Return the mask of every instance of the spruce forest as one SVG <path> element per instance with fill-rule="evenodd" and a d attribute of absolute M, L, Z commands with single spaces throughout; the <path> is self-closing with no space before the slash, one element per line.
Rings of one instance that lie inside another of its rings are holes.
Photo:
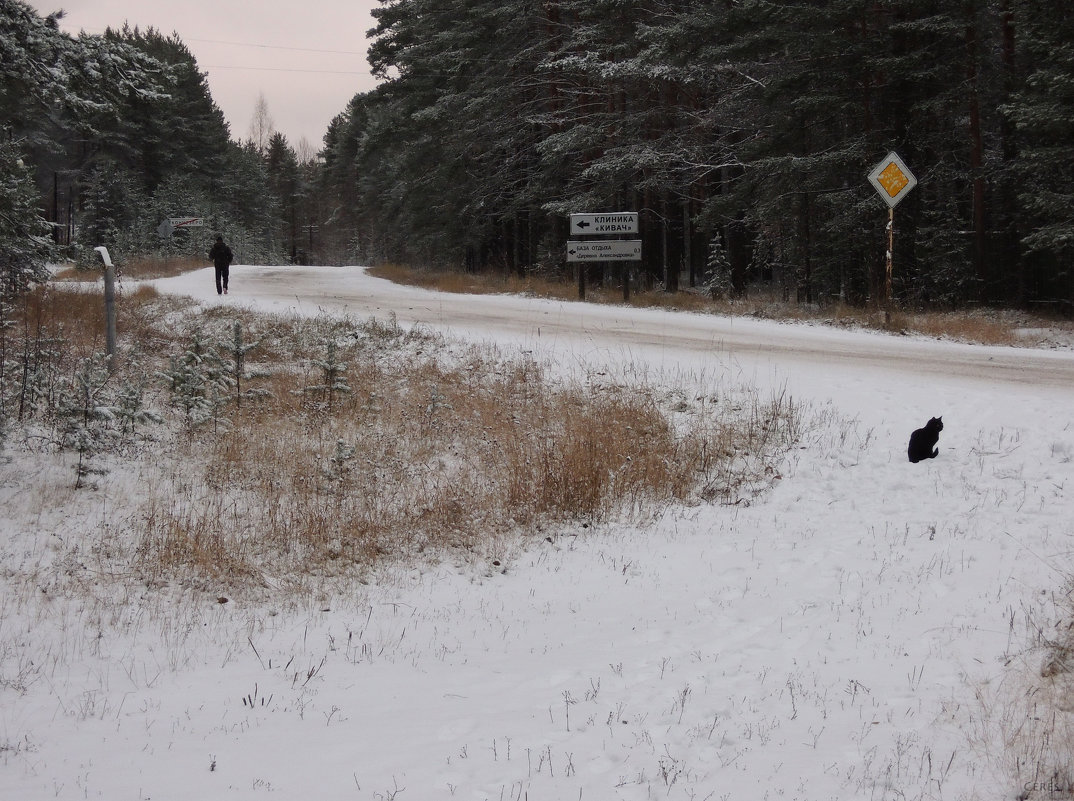
<path fill-rule="evenodd" d="M 381 84 L 354 97 L 331 123 L 316 157 L 301 158 L 283 135 L 269 130 L 242 140 L 230 131 L 193 56 L 178 35 L 124 27 L 73 38 L 20 1 L 0 0 L 0 250 L 7 292 L 40 279 L 45 261 L 69 258 L 89 264 L 94 245 L 109 245 L 120 263 L 136 255 L 202 257 L 213 232 L 222 231 L 243 263 L 396 263 L 479 272 L 571 276 L 565 257 L 568 213 L 639 211 L 643 256 L 637 280 L 669 291 L 703 286 L 735 296 L 764 286 L 795 303 L 877 303 L 884 282 L 888 211 L 865 176 L 890 151 L 896 150 L 920 181 L 895 212 L 894 299 L 906 308 L 1008 306 L 1071 314 L 1074 308 L 1074 27 L 1067 4 L 1032 0 L 796 0 L 585 0 L 383 0 L 368 35 L 370 63 Z M 202 215 L 208 227 L 158 235 L 163 218 Z"/>

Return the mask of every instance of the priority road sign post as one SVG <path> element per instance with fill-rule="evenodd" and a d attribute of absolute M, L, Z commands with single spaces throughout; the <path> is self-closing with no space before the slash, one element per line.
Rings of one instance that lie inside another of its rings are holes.
<path fill-rule="evenodd" d="M 887 246 L 885 260 L 885 278 L 883 304 L 885 312 L 885 321 L 890 322 L 890 304 L 892 288 L 894 234 L 894 208 L 918 183 L 917 179 L 896 152 L 892 151 L 874 167 L 867 177 L 889 209 L 889 218 L 887 228 Z"/>
<path fill-rule="evenodd" d="M 868 178 L 880 196 L 890 208 L 894 208 L 918 183 L 917 179 L 894 150 L 875 166 Z"/>

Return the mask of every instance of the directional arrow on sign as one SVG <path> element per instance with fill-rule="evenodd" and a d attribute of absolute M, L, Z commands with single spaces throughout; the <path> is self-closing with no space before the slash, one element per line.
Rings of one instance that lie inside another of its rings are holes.
<path fill-rule="evenodd" d="M 583 234 L 636 234 L 638 230 L 638 212 L 611 212 L 609 213 L 587 213 L 570 215 L 570 231 Z"/>

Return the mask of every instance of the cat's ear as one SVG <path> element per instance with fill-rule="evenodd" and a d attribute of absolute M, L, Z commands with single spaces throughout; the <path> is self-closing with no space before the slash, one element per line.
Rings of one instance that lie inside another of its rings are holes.
<path fill-rule="evenodd" d="M 942 422 L 942 416 L 936 418 L 938 422 Z"/>

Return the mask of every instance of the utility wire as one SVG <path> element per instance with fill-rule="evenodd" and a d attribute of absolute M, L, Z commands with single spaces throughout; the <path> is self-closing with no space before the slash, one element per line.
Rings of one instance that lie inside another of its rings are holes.
<path fill-rule="evenodd" d="M 323 49 L 298 47 L 248 42 L 240 42 L 192 37 L 186 37 L 176 33 L 182 43 L 199 42 L 266 49 L 329 54 L 366 56 L 366 52 L 362 51 Z M 102 36 L 106 30 L 120 31 L 120 28 L 113 26 L 89 28 L 82 26 L 81 31 Z M 156 29 L 164 37 L 163 29 Z"/>
<path fill-rule="evenodd" d="M 220 44 L 276 50 L 282 50 L 317 53 L 345 55 L 356 55 L 365 57 L 366 53 L 362 51 L 338 50 L 321 49 L 273 45 L 244 42 L 236 42 L 221 40 L 207 39 L 190 37 L 191 38 L 182 40 L 187 41 Z"/>
<path fill-rule="evenodd" d="M 292 68 L 256 67 L 252 66 L 230 65 L 199 65 L 199 69 L 210 70 L 214 69 L 223 70 L 234 70 L 267 71 L 295 73 L 331 74 L 344 75 L 358 75 L 369 76 L 373 73 L 369 71 L 323 70 Z"/>

